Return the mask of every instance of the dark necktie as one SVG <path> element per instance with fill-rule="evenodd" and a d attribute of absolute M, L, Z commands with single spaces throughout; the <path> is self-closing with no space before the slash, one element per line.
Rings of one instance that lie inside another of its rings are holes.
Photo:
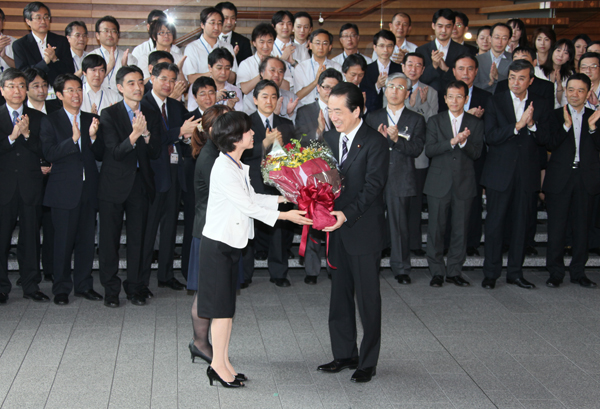
<path fill-rule="evenodd" d="M 348 148 L 347 144 L 349 140 L 348 139 L 346 135 L 343 135 L 342 140 L 342 155 L 340 163 L 340 166 L 343 166 L 344 161 L 347 159 L 348 153 Z"/>
<path fill-rule="evenodd" d="M 269 122 L 269 121 L 268 117 L 265 122 L 265 129 L 270 132 L 271 132 L 271 126 Z"/>
<path fill-rule="evenodd" d="M 162 104 L 162 108 L 161 111 L 164 122 L 164 125 L 166 129 L 166 125 L 168 122 L 168 120 L 166 112 L 166 102 Z"/>
<path fill-rule="evenodd" d="M 13 121 L 12 119 L 13 126 L 16 125 L 18 117 L 19 117 L 19 115 L 17 111 L 13 111 L 12 115 L 13 117 Z"/>

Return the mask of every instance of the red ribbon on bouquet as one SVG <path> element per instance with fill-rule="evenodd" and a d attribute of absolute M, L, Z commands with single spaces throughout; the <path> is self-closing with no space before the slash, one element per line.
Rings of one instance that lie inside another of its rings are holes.
<path fill-rule="evenodd" d="M 336 196 L 332 191 L 332 186 L 325 183 L 318 183 L 315 185 L 304 186 L 299 190 L 298 205 L 299 209 L 307 212 L 306 217 L 313 220 L 312 228 L 319 230 L 334 225 L 337 221 L 336 217 L 330 214 L 334 207 L 334 201 Z M 310 225 L 304 225 L 298 254 L 304 258 Z M 329 232 L 326 233 L 326 250 L 327 262 L 330 267 L 336 269 L 329 262 L 328 258 L 329 246 Z"/>

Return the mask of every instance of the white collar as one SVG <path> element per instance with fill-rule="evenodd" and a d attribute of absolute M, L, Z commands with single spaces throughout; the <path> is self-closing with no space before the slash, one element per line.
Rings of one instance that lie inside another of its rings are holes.
<path fill-rule="evenodd" d="M 346 134 L 342 132 L 340 135 L 346 135 L 350 143 L 352 142 L 363 123 L 363 122 L 362 118 L 359 123 L 353 130 Z"/>
<path fill-rule="evenodd" d="M 528 89 L 526 92 L 525 98 L 522 100 L 521 100 L 518 98 L 517 97 L 512 90 L 510 91 L 511 97 L 511 98 L 513 101 L 516 100 L 520 102 L 521 103 L 525 101 L 527 101 L 528 97 Z"/>
<path fill-rule="evenodd" d="M 156 95 L 156 94 L 153 89 L 151 92 L 151 94 L 155 100 L 159 109 L 161 110 L 161 115 L 162 113 L 162 106 L 167 103 L 167 99 L 166 97 L 164 101 L 160 99 L 160 97 Z M 166 108 L 165 106 L 165 110 L 166 112 Z"/>
<path fill-rule="evenodd" d="M 464 115 L 464 109 L 463 112 L 457 117 L 455 117 L 453 113 L 449 110 L 448 111 L 449 116 L 451 123 L 453 119 L 456 119 L 457 123 L 460 125 L 462 122 Z"/>
<path fill-rule="evenodd" d="M 22 103 L 21 106 L 17 109 L 15 110 L 7 104 L 6 105 L 6 106 L 9 112 L 9 115 L 12 123 L 13 117 L 13 111 L 19 112 L 18 113 L 20 118 L 23 114 L 23 109 L 24 105 Z"/>
<path fill-rule="evenodd" d="M 46 45 L 47 43 L 47 33 L 46 36 L 42 39 L 41 39 L 36 35 L 32 32 L 32 34 L 37 43 L 42 45 Z"/>
<path fill-rule="evenodd" d="M 261 112 L 257 110 L 256 112 L 258 113 L 262 121 L 263 125 L 264 126 L 267 119 L 269 120 L 270 127 L 272 128 L 274 127 L 273 122 L 274 118 L 274 114 L 272 113 L 268 116 L 270 117 L 265 117 Z"/>
<path fill-rule="evenodd" d="M 27 101 L 27 106 L 32 109 L 37 110 L 31 103 L 29 99 Z M 45 114 L 47 114 L 45 103 L 44 104 L 41 110 L 39 111 Z M 22 112 L 22 107 L 21 110 Z"/>

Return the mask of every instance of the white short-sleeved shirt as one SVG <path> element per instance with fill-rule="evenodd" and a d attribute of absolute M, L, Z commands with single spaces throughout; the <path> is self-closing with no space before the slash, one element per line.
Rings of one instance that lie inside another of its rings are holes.
<path fill-rule="evenodd" d="M 301 46 L 291 41 L 285 44 L 296 46 L 296 47 L 292 57 L 295 60 L 299 63 L 306 60 L 310 59 L 307 47 Z M 297 91 L 294 88 L 295 80 L 294 82 L 295 69 L 289 62 L 285 62 L 286 66 L 286 71 L 284 79 L 288 81 L 290 85 L 290 91 L 295 92 Z M 280 39 L 276 39 L 274 43 L 273 48 L 271 55 L 277 57 L 281 58 L 283 48 L 284 44 Z"/>
<path fill-rule="evenodd" d="M 241 89 L 227 82 L 226 81 L 224 88 L 225 90 L 230 91 L 235 91 L 237 96 L 239 100 L 233 107 L 234 111 L 243 111 L 243 95 Z M 193 98 L 188 98 L 187 108 L 189 112 L 194 111 L 198 106 L 197 101 Z M 228 100 L 223 100 L 216 103 L 215 105 L 226 105 Z"/>
<path fill-rule="evenodd" d="M 119 92 L 108 88 L 103 84 L 98 92 L 94 92 L 87 82 L 83 87 L 83 95 L 82 104 L 80 109 L 85 112 L 92 112 L 92 105 L 95 103 L 98 110 L 97 114 L 99 115 L 103 109 L 123 100 L 123 98 Z"/>
<path fill-rule="evenodd" d="M 405 50 L 409 52 L 415 52 L 417 48 L 417 45 L 413 43 L 409 42 L 405 39 L 401 47 L 399 47 L 395 45 L 393 54 L 397 55 L 400 51 L 400 49 Z M 373 51 L 372 58 L 373 62 L 374 61 L 378 59 L 378 57 L 375 51 Z"/>
<path fill-rule="evenodd" d="M 185 49 L 184 54 L 187 58 L 184 63 L 182 70 L 187 79 L 189 75 L 206 73 L 209 71 L 208 62 L 208 56 L 215 48 L 222 47 L 228 49 L 234 58 L 234 62 L 232 68 L 232 72 L 237 72 L 238 67 L 234 51 L 231 45 L 219 39 L 212 48 L 206 40 L 205 41 L 203 34 L 199 39 L 192 42 Z"/>
<path fill-rule="evenodd" d="M 2 36 L 8 37 L 10 39 L 10 43 L 5 48 L 5 50 L 6 56 L 14 60 L 14 55 L 12 47 L 12 45 L 16 39 L 14 37 L 5 35 L 6 34 L 2 34 Z M 5 59 L 0 58 L 0 72 L 2 72 L 6 69 L 11 67 L 3 60 Z"/>
<path fill-rule="evenodd" d="M 106 87 L 118 92 L 116 85 L 116 74 L 122 66 L 121 62 L 123 55 L 124 51 L 117 48 L 115 52 L 115 66 L 111 71 L 106 73 L 106 77 L 103 84 Z M 103 46 L 95 49 L 88 54 L 96 54 L 102 56 L 105 60 L 108 66 L 109 55 L 109 51 Z M 134 65 L 138 66 L 138 61 L 132 54 L 128 55 L 127 64 L 130 65 Z"/>
<path fill-rule="evenodd" d="M 319 67 L 319 63 L 314 60 L 314 58 L 311 58 L 303 62 L 296 66 L 295 75 L 295 90 L 297 92 L 308 85 L 315 80 Z M 316 87 L 298 103 L 301 105 L 307 105 L 313 102 L 317 97 L 317 92 Z M 341 74 L 342 70 L 340 64 L 330 59 L 326 59 L 324 64 L 326 68 L 332 68 L 338 70 Z"/>
<path fill-rule="evenodd" d="M 259 56 L 255 53 L 254 55 L 243 60 L 239 66 L 237 73 L 236 84 L 239 88 L 241 83 L 249 81 L 258 76 L 259 72 L 259 67 L 261 60 Z"/>
<path fill-rule="evenodd" d="M 296 100 L 298 97 L 293 92 L 286 90 L 280 89 L 280 96 L 283 97 L 281 111 L 279 116 L 290 120 L 295 123 L 296 116 L 298 108 L 299 103 L 290 115 L 287 114 L 287 107 L 290 101 Z M 250 115 L 257 110 L 252 94 L 249 94 L 244 97 L 243 110 L 246 114 Z"/>
<path fill-rule="evenodd" d="M 343 52 L 332 59 L 332 61 L 336 62 L 342 66 L 345 60 L 348 56 L 345 52 Z M 366 61 L 367 64 L 370 64 L 372 61 L 373 60 L 369 57 L 359 52 L 356 54 L 358 54 L 364 57 Z"/>
<path fill-rule="evenodd" d="M 144 75 L 144 79 L 148 78 L 152 75 L 148 70 L 148 57 L 152 52 L 156 51 L 156 47 L 154 46 L 153 41 L 150 39 L 135 47 L 132 54 L 137 59 L 139 68 L 143 71 Z M 180 48 L 172 44 L 170 52 L 174 59 L 174 63 L 178 64 L 183 57 L 183 54 Z"/>

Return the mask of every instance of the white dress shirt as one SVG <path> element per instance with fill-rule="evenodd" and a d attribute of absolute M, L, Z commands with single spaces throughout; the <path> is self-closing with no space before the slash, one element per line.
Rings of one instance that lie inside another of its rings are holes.
<path fill-rule="evenodd" d="M 294 80 L 295 83 L 294 88 L 295 92 L 298 92 L 305 87 L 314 81 L 317 75 L 319 68 L 319 64 L 313 57 L 302 62 L 296 66 Z M 299 103 L 299 105 L 307 105 L 313 103 L 317 96 L 317 90 L 315 85 L 312 91 L 303 98 Z M 331 68 L 335 69 L 341 73 L 341 65 L 334 61 L 326 58 L 324 64 L 326 68 Z"/>
<path fill-rule="evenodd" d="M 339 162 L 341 162 L 343 153 L 343 137 L 345 134 L 348 140 L 348 141 L 346 145 L 347 147 L 348 153 L 349 155 L 351 149 L 352 143 L 358 131 L 362 125 L 363 124 L 363 120 L 361 119 L 359 124 L 350 132 L 348 134 L 340 133 L 339 144 Z"/>
<path fill-rule="evenodd" d="M 7 34 L 2 34 L 3 37 L 7 37 L 10 39 L 10 43 L 4 49 L 6 56 L 14 60 L 14 55 L 12 47 L 13 42 L 14 43 L 15 39 L 14 37 L 6 35 Z M 6 61 L 2 58 L 0 58 L 0 73 L 4 71 L 5 69 L 10 68 L 10 67 Z"/>
<path fill-rule="evenodd" d="M 44 52 L 47 47 L 47 35 L 42 39 L 38 38 L 32 31 L 32 35 L 34 39 L 35 40 L 41 55 L 41 56 L 43 60 L 44 54 Z"/>
<path fill-rule="evenodd" d="M 13 113 L 15 110 L 18 114 L 18 118 L 22 118 L 21 117 L 23 114 L 23 104 L 16 110 L 12 109 L 7 103 L 6 105 L 9 115 L 11 122 L 13 121 Z M 10 133 L 7 137 L 9 141 L 10 145 L 12 145 L 15 141 L 10 139 Z"/>
<path fill-rule="evenodd" d="M 279 89 L 280 96 L 283 97 L 281 110 L 279 116 L 290 120 L 295 123 L 296 116 L 298 108 L 298 104 L 289 116 L 287 112 L 287 107 L 291 99 L 293 101 L 299 98 L 292 92 L 287 90 Z M 250 93 L 244 97 L 243 104 L 243 110 L 246 114 L 250 115 L 257 111 L 256 104 L 255 106 L 253 95 Z"/>
<path fill-rule="evenodd" d="M 273 122 L 274 118 L 274 114 L 272 113 L 268 116 L 270 117 L 266 117 L 259 111 L 257 111 L 262 122 L 264 128 L 266 129 L 266 121 L 268 118 L 269 122 L 269 126 L 272 130 L 274 127 Z"/>
<path fill-rule="evenodd" d="M 72 56 L 75 69 L 76 72 L 81 69 L 82 69 L 82 63 L 83 59 L 89 54 L 85 51 L 84 50 L 81 57 L 79 57 L 71 48 L 70 51 Z"/>
<path fill-rule="evenodd" d="M 39 111 L 47 115 L 47 112 L 45 102 L 41 110 Z M 29 99 L 27 101 L 27 106 L 32 109 L 37 110 L 31 103 Z M 11 119 L 12 121 L 12 116 Z"/>
<path fill-rule="evenodd" d="M 453 137 L 456 137 L 460 130 L 464 116 L 464 111 L 457 117 L 454 116 L 453 113 L 448 110 L 448 112 L 452 128 L 453 133 Z M 467 141 L 466 141 L 462 144 L 458 144 L 460 148 L 462 148 L 466 145 Z M 454 149 L 456 145 L 451 145 L 452 149 Z"/>
<path fill-rule="evenodd" d="M 211 47 L 202 34 L 199 39 L 194 41 L 186 46 L 184 53 L 187 58 L 184 63 L 182 69 L 183 73 L 186 77 L 190 75 L 207 73 L 209 71 L 208 62 L 208 56 L 215 48 L 220 47 L 228 49 L 234 58 L 234 62 L 232 68 L 232 72 L 237 72 L 238 67 L 234 51 L 230 44 L 218 39 L 214 47 Z"/>
<path fill-rule="evenodd" d="M 596 96 L 599 102 L 600 100 L 600 83 L 595 90 L 592 90 L 592 91 Z M 589 101 L 586 100 L 586 102 L 585 106 L 595 111 L 597 108 L 597 106 L 596 105 L 592 105 Z"/>
<path fill-rule="evenodd" d="M 296 45 L 294 42 L 290 41 L 286 45 L 292 45 L 296 47 L 292 55 L 293 59 L 300 63 L 303 61 L 308 60 L 310 57 L 307 47 Z M 288 81 L 290 85 L 290 91 L 297 92 L 295 88 L 295 83 L 294 79 L 295 75 L 295 69 L 290 63 L 286 61 L 286 71 L 284 79 Z M 277 57 L 281 58 L 283 48 L 284 44 L 280 39 L 276 39 L 274 43 L 273 48 L 271 55 Z"/>
<path fill-rule="evenodd" d="M 345 60 L 348 56 L 345 52 L 342 52 L 342 53 L 333 58 L 332 61 L 336 62 L 342 66 Z M 368 65 L 369 64 L 372 62 L 372 59 L 369 57 L 359 52 L 355 53 L 358 54 L 365 58 L 365 59 Z"/>
<path fill-rule="evenodd" d="M 448 41 L 446 46 L 442 46 L 442 44 L 438 41 L 437 37 L 435 40 L 435 44 L 438 51 L 442 51 L 443 53 L 443 59 L 445 62 L 448 54 L 449 47 L 451 43 L 452 39 Z"/>
<path fill-rule="evenodd" d="M 556 82 L 554 84 L 554 109 L 559 108 L 567 104 L 566 90 L 567 76 L 561 81 L 563 90 L 563 94 L 560 102 L 557 100 L 556 95 L 558 86 Z M 541 67 L 537 66 L 535 68 L 535 75 L 536 77 L 550 81 L 549 76 L 545 75 Z"/>
<path fill-rule="evenodd" d="M 242 164 L 242 169 L 229 157 L 221 152 L 213 166 L 210 179 L 210 186 L 206 214 L 206 222 L 202 234 L 207 238 L 224 243 L 234 248 L 243 249 L 247 244 L 248 240 L 254 238 L 254 225 L 253 218 L 273 227 L 279 215 L 278 206 L 278 195 L 268 195 L 256 194 L 250 183 L 248 165 Z"/>
<path fill-rule="evenodd" d="M 387 75 L 389 75 L 389 69 L 391 64 L 391 60 L 389 60 L 387 66 L 384 66 L 382 62 L 380 60 L 376 60 L 377 62 L 379 73 L 379 74 L 384 73 Z M 376 83 L 375 86 L 377 93 L 379 93 L 382 88 L 381 87 L 380 89 Z M 385 85 L 383 88 L 384 89 L 385 89 Z"/>
<path fill-rule="evenodd" d="M 514 113 L 515 113 L 516 122 L 519 122 L 524 112 L 527 107 L 525 106 L 527 102 L 528 96 L 528 90 L 524 98 L 522 101 L 510 90 L 511 97 L 513 104 Z M 527 127 L 531 132 L 535 132 L 537 129 L 535 123 L 531 128 Z M 517 136 L 518 132 L 515 126 L 514 133 Z"/>
<path fill-rule="evenodd" d="M 253 79 L 259 75 L 259 67 L 261 60 L 256 52 L 254 55 L 242 61 L 239 66 L 237 73 L 236 86 L 240 87 L 241 83 L 249 81 Z M 286 75 L 291 79 L 291 74 L 288 74 L 286 69 Z M 251 96 L 251 93 L 247 94 Z"/>
<path fill-rule="evenodd" d="M 568 128 L 563 124 L 563 127 L 566 132 L 569 132 L 572 127 L 574 131 L 575 145 L 575 151 L 574 162 L 580 162 L 580 148 L 581 134 L 583 122 L 583 116 L 585 112 L 585 106 L 578 112 L 568 103 L 568 108 L 571 115 L 572 123 L 571 127 Z"/>
<path fill-rule="evenodd" d="M 407 41 L 405 37 L 403 44 L 399 47 L 395 44 L 393 55 L 398 55 L 400 51 L 400 49 L 404 50 L 406 52 L 415 52 L 417 48 L 417 45 Z M 378 59 L 378 57 L 376 51 L 374 50 L 372 54 L 372 60 L 374 61 Z"/>
<path fill-rule="evenodd" d="M 98 92 L 94 92 L 88 83 L 83 85 L 83 95 L 81 109 L 82 111 L 91 113 L 94 102 L 98 111 L 97 113 L 99 116 L 103 109 L 123 100 L 123 98 L 120 93 L 112 89 L 108 89 L 103 82 Z"/>
<path fill-rule="evenodd" d="M 324 132 L 330 131 L 331 127 L 331 121 L 329 117 L 327 104 L 324 102 L 319 98 L 317 99 L 319 106 L 321 112 L 322 110 L 325 121 L 325 127 Z"/>
<path fill-rule="evenodd" d="M 137 59 L 139 68 L 141 69 L 144 75 L 144 79 L 149 78 L 151 74 L 148 69 L 148 58 L 150 54 L 157 50 L 153 43 L 151 39 L 150 39 L 135 47 L 132 54 Z M 168 52 L 173 56 L 175 64 L 178 64 L 183 57 L 183 54 L 180 48 L 173 44 Z"/>
<path fill-rule="evenodd" d="M 497 68 L 500 66 L 500 63 L 502 59 L 506 59 L 507 58 L 504 52 L 500 55 L 501 56 L 496 57 L 491 49 L 489 51 L 489 55 L 490 55 L 492 63 L 495 63 Z"/>
<path fill-rule="evenodd" d="M 111 71 L 106 73 L 106 76 L 103 84 L 108 88 L 117 91 L 116 82 L 116 74 L 122 66 L 122 59 L 124 51 L 122 51 L 117 48 L 115 52 L 115 65 Z M 108 66 L 108 63 L 110 54 L 108 50 L 103 46 L 95 49 L 88 54 L 96 54 L 102 56 L 105 60 Z M 134 56 L 130 54 L 127 59 L 127 65 L 138 65 L 138 61 Z"/>

